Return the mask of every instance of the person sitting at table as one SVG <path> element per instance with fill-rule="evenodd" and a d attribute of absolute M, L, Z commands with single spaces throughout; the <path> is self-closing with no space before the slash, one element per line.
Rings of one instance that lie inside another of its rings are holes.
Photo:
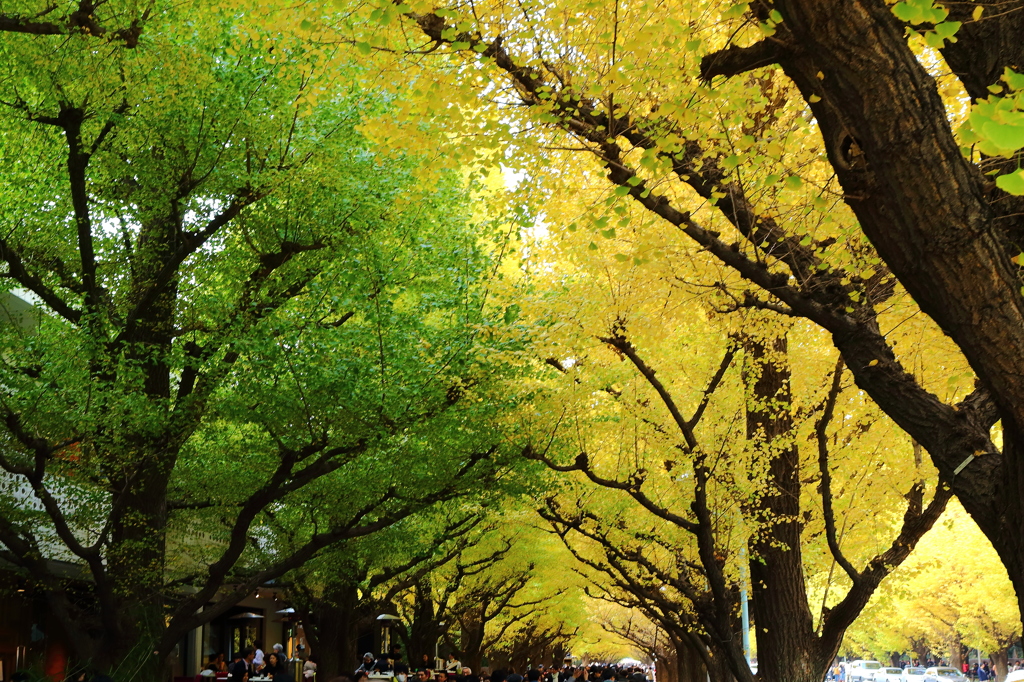
<path fill-rule="evenodd" d="M 250 676 L 250 668 L 254 655 L 254 651 L 250 648 L 246 648 L 240 651 L 235 652 L 233 661 L 229 670 L 229 680 L 232 682 L 246 682 Z"/>
<path fill-rule="evenodd" d="M 274 682 L 294 682 L 293 676 L 289 673 L 287 664 L 283 656 L 275 652 L 267 655 L 265 672 L 269 675 Z"/>
<path fill-rule="evenodd" d="M 434 662 L 432 658 L 428 653 L 424 653 L 421 660 L 420 664 L 416 668 L 417 671 L 422 670 L 432 670 L 433 668 Z"/>
<path fill-rule="evenodd" d="M 209 663 L 215 666 L 215 672 L 228 672 L 228 665 L 225 659 L 225 654 L 221 652 L 216 654 L 210 658 Z"/>
<path fill-rule="evenodd" d="M 445 670 L 449 673 L 457 673 L 461 670 L 462 666 L 461 662 L 457 660 L 454 653 L 449 653 L 447 661 L 445 665 Z"/>
<path fill-rule="evenodd" d="M 375 662 L 374 655 L 370 652 L 366 652 L 363 656 L 361 665 L 357 668 L 356 673 L 361 671 L 367 673 L 367 674 L 373 670 Z M 355 682 L 355 678 L 353 678 L 353 682 Z"/>
<path fill-rule="evenodd" d="M 368 672 L 364 670 L 357 670 L 352 678 L 352 682 L 360 682 L 368 680 Z"/>

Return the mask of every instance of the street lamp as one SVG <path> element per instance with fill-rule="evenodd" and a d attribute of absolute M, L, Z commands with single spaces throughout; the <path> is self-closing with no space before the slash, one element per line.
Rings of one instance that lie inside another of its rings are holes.
<path fill-rule="evenodd" d="M 391 651 L 390 636 L 390 629 L 395 621 L 401 620 L 399 616 L 388 614 L 380 614 L 376 620 L 380 622 L 382 629 L 382 653 L 385 658 L 389 656 Z"/>
<path fill-rule="evenodd" d="M 443 636 L 443 630 L 438 636 L 435 642 L 435 669 L 441 669 L 443 666 L 439 654 L 439 648 L 440 640 Z M 443 628 L 447 623 L 443 621 L 437 624 L 439 628 Z"/>

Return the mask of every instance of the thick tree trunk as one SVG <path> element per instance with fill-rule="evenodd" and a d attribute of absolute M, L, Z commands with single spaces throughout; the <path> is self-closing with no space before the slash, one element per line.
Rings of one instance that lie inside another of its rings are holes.
<path fill-rule="evenodd" d="M 477 671 L 480 667 L 484 653 L 483 648 L 486 624 L 482 618 L 470 616 L 460 620 L 459 652 L 461 663 Z M 485 609 L 486 605 L 478 607 L 481 612 Z"/>
<path fill-rule="evenodd" d="M 999 411 L 1005 435 L 1001 454 L 988 440 L 987 419 L 961 430 L 963 438 L 949 439 L 935 426 L 942 421 L 952 424 L 973 419 L 945 408 L 930 396 L 910 399 L 882 375 L 891 373 L 890 358 L 859 355 L 851 336 L 834 335 L 859 383 L 892 418 L 927 448 L 943 477 L 995 547 L 1008 570 L 1020 604 L 1024 605 L 1024 550 L 1018 530 L 1024 525 L 1024 458 L 1020 435 L 1024 426 L 1024 371 L 1020 362 L 1024 340 L 1024 306 L 1017 267 L 1010 259 L 1020 251 L 1016 236 L 1022 224 L 1017 200 L 994 189 L 978 167 L 962 156 L 934 81 L 906 43 L 905 28 L 885 3 L 868 0 L 782 0 L 775 5 L 785 18 L 786 35 L 779 38 L 799 48 L 785 51 L 779 62 L 807 100 L 821 128 L 830 160 L 865 234 L 917 303 L 959 346 Z M 945 50 L 973 96 L 982 95 L 990 77 L 1018 61 L 1020 36 L 988 22 L 979 22 Z M 953 471 L 977 452 L 982 455 L 953 477 Z M 853 164 L 847 153 L 851 140 L 861 155 Z M 1021 22 L 1013 11 L 994 23 Z M 1012 48 L 1001 54 L 998 46 L 1006 44 Z"/>
<path fill-rule="evenodd" d="M 306 634 L 311 650 L 318 657 L 318 675 L 323 679 L 330 679 L 339 675 L 350 676 L 358 666 L 362 652 L 356 650 L 361 625 L 368 620 L 367 608 L 360 604 L 358 586 L 350 584 L 332 585 L 314 605 L 310 605 L 315 617 L 315 627 L 306 627 Z"/>
<path fill-rule="evenodd" d="M 990 658 L 993 664 L 993 669 L 995 676 L 996 682 L 1002 682 L 1008 673 L 1008 653 L 1007 648 L 1002 647 L 995 651 L 990 653 Z"/>
<path fill-rule="evenodd" d="M 413 619 L 409 626 L 406 645 L 408 659 L 415 667 L 419 667 L 424 653 L 428 656 L 431 662 L 430 666 L 434 665 L 435 650 L 438 640 L 444 635 L 444 628 L 439 625 L 439 617 L 433 595 L 433 589 L 428 575 L 417 583 L 413 591 L 414 600 Z"/>
<path fill-rule="evenodd" d="M 758 467 L 750 473 L 753 478 L 765 476 L 765 489 L 756 503 L 747 510 L 759 526 L 749 543 L 749 563 L 755 631 L 758 649 L 758 679 L 770 682 L 821 682 L 832 656 L 825 660 L 818 654 L 817 639 L 806 594 L 801 547 L 799 455 L 792 433 L 790 377 L 785 336 L 769 339 L 759 339 L 748 336 L 744 338 L 745 361 L 744 378 L 747 389 L 747 436 L 758 454 L 754 459 Z M 759 467 L 766 465 L 766 472 Z"/>

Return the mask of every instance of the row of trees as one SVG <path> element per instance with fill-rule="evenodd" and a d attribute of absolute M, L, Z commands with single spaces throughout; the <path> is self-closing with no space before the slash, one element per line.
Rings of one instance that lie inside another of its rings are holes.
<path fill-rule="evenodd" d="M 753 680 L 739 641 L 739 591 L 750 585 L 761 680 L 820 680 L 860 612 L 956 496 L 996 549 L 1019 596 L 1024 593 L 1019 425 L 1019 198 L 985 175 L 1013 170 L 1013 140 L 1015 79 L 1021 11 L 989 3 L 921 17 L 878 0 L 818 3 L 573 3 L 311 4 L 285 11 L 271 3 L 22 2 L 0 8 L 3 261 L 11 284 L 38 305 L 32 323 L 0 329 L 4 483 L 12 493 L 0 501 L 2 558 L 32 577 L 81 660 L 155 677 L 175 642 L 264 582 L 287 575 L 330 669 L 342 670 L 359 624 L 388 603 L 406 609 L 408 652 L 427 654 L 442 637 L 469 661 L 524 661 L 569 636 L 543 607 L 535 558 L 491 532 L 484 509 L 532 502 L 598 597 L 639 610 L 670 639 L 683 672 L 701 666 L 715 679 Z M 483 178 L 499 159 L 515 161 L 519 186 L 508 194 Z M 53 561 L 81 564 L 93 588 L 83 603 Z M 386 541 L 408 548 L 392 564 L 373 549 Z M 966 137 L 952 132 L 959 120 L 980 122 Z"/>
<path fill-rule="evenodd" d="M 564 583 L 538 567 L 537 532 L 520 532 L 510 536 L 499 528 L 510 520 L 504 513 L 495 518 L 484 509 L 461 508 L 455 517 L 441 510 L 396 527 L 372 537 L 337 545 L 289 576 L 289 598 L 304 622 L 304 631 L 318 657 L 318 670 L 325 675 L 349 674 L 362 653 L 355 648 L 359 637 L 382 613 L 400 616 L 393 635 L 409 663 L 419 665 L 425 655 L 432 666 L 436 654 L 454 652 L 463 664 L 478 672 L 485 658 L 492 668 L 514 665 L 523 670 L 528 662 L 560 660 L 573 633 L 565 612 L 554 595 L 555 588 L 565 589 Z M 572 590 L 562 602 L 572 602 Z"/>
<path fill-rule="evenodd" d="M 451 172 L 421 178 L 431 159 L 413 154 L 381 155 L 358 129 L 365 117 L 389 109 L 379 92 L 360 84 L 365 73 L 349 58 L 315 54 L 286 31 L 252 37 L 240 19 L 256 6 L 82 4 L 73 12 L 21 3 L 0 24 L 0 156 L 1 256 L 9 286 L 37 305 L 31 324 L 0 329 L 1 467 L 7 492 L 0 500 L 0 554 L 42 595 L 77 658 L 99 669 L 158 679 L 166 657 L 187 632 L 222 614 L 257 587 L 302 567 L 328 547 L 376 535 L 434 505 L 479 492 L 512 467 L 496 415 L 508 406 L 501 389 L 509 377 L 491 328 L 507 324 L 486 291 L 515 228 L 502 215 L 476 212 L 473 193 L 485 191 Z M 67 581 L 62 561 L 80 565 L 89 597 Z M 144 22 L 144 36 L 105 26 L 107 22 Z"/>

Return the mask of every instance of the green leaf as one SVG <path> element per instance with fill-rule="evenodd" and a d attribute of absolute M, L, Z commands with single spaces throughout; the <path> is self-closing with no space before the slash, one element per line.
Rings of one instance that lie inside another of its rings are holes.
<path fill-rule="evenodd" d="M 615 259 L 620 262 L 625 262 L 629 260 L 629 256 L 626 255 L 621 253 L 618 253 L 614 255 Z"/>
<path fill-rule="evenodd" d="M 1024 170 L 1019 170 L 1013 173 L 1000 176 L 996 178 L 996 186 L 1008 193 L 1019 196 L 1024 195 Z"/>
<path fill-rule="evenodd" d="M 1000 148 L 1007 151 L 1014 151 L 1024 147 L 1024 125 L 1006 124 L 1002 124 L 992 121 L 985 124 L 982 129 L 982 134 L 994 144 Z M 1024 124 L 1024 115 L 1021 115 L 1019 120 Z"/>
<path fill-rule="evenodd" d="M 792 175 L 785 179 L 785 185 L 787 189 L 793 190 L 797 190 L 802 186 L 803 182 L 801 177 L 797 175 Z"/>
<path fill-rule="evenodd" d="M 371 53 L 372 49 L 368 42 L 361 41 L 356 43 L 356 47 L 359 52 L 364 55 L 368 55 Z"/>
<path fill-rule="evenodd" d="M 722 19 L 727 20 L 741 17 L 748 9 L 749 3 L 747 2 L 741 2 L 733 5 L 726 9 L 722 14 Z"/>
<path fill-rule="evenodd" d="M 941 49 L 944 45 L 944 40 L 939 34 L 934 31 L 929 31 L 924 34 L 924 39 L 927 45 L 935 49 Z"/>
<path fill-rule="evenodd" d="M 1024 90 L 1024 75 L 1016 72 L 1009 68 L 1006 68 L 1002 77 L 1002 78 L 1009 86 L 1012 90 Z"/>
<path fill-rule="evenodd" d="M 614 194 L 619 197 L 624 197 L 628 195 L 630 191 L 630 187 L 626 186 L 619 186 L 614 189 Z"/>
<path fill-rule="evenodd" d="M 960 28 L 962 24 L 961 22 L 953 21 L 947 21 L 936 25 L 935 28 L 936 33 L 945 40 L 951 40 Z"/>
<path fill-rule="evenodd" d="M 892 7 L 893 14 L 903 21 L 915 24 L 914 19 L 918 15 L 918 11 L 906 2 L 900 2 Z"/>
<path fill-rule="evenodd" d="M 610 229 L 600 231 L 601 236 L 607 239 L 611 239 L 615 238 L 616 234 L 615 228 L 608 228 Z"/>

